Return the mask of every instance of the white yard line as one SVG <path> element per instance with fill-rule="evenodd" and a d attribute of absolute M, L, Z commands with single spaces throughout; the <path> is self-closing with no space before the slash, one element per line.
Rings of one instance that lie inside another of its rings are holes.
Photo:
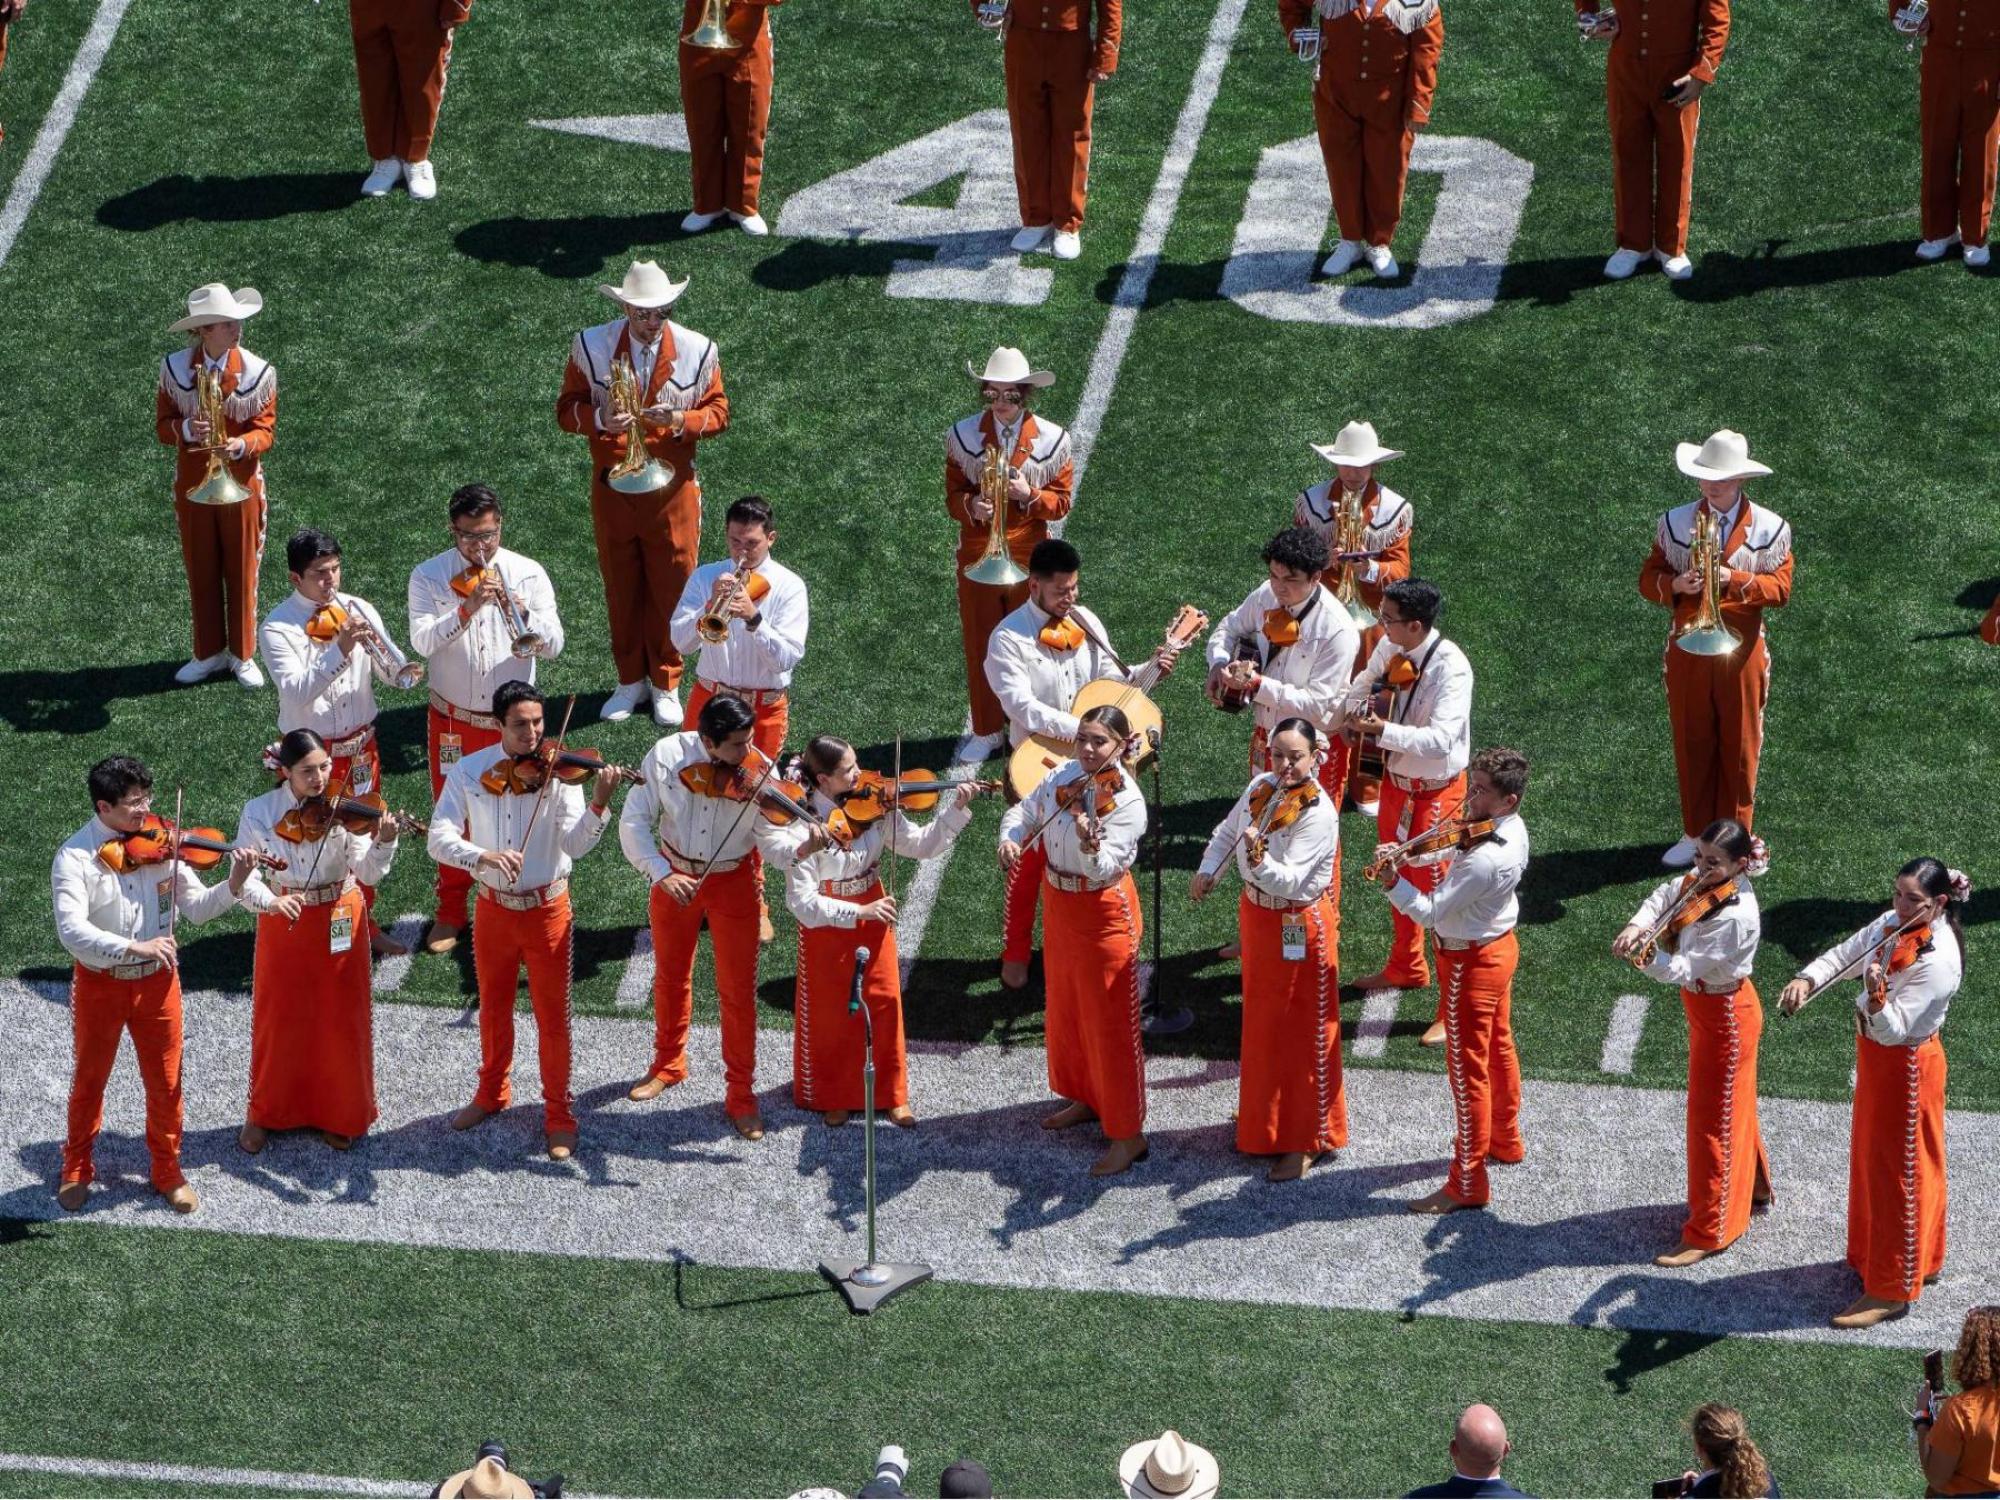
<path fill-rule="evenodd" d="M 46 182 L 89 89 L 107 54 L 132 0 L 101 0 L 95 17 L 17 175 L 4 205 L 0 207 L 0 267 L 4 266 L 19 235 Z"/>
<path fill-rule="evenodd" d="M 1402 991 L 1395 989 L 1379 989 L 1366 992 L 1363 998 L 1363 1010 L 1357 1026 L 1351 1054 L 1358 1058 L 1378 1058 L 1384 1055 L 1388 1038 L 1397 1014 Z"/>
<path fill-rule="evenodd" d="M 635 934 L 630 958 L 620 978 L 614 1003 L 621 1009 L 638 1009 L 650 1006 L 656 969 L 652 936 L 649 927 L 642 926 Z"/>
<path fill-rule="evenodd" d="M 381 1481 L 347 1477 L 241 1468 L 196 1466 L 134 1461 L 113 1461 L 50 1455 L 0 1453 L 0 1471 L 30 1472 L 159 1484 L 187 1484 L 205 1492 L 222 1487 L 247 1489 L 258 1492 L 285 1491 L 354 1496 L 422 1496 L 430 1494 L 435 1484 L 410 1481 Z"/>
<path fill-rule="evenodd" d="M 1627 994 L 1617 997 L 1601 1055 L 1600 1070 L 1608 1075 L 1631 1075 L 1649 1006 L 1649 997 L 1642 994 Z"/>

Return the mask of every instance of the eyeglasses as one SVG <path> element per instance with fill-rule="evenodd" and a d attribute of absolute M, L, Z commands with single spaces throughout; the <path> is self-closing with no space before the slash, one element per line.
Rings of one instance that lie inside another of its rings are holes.
<path fill-rule="evenodd" d="M 471 542 L 484 542 L 496 540 L 501 536 L 501 528 L 497 526 L 492 528 L 478 531 L 467 531 L 454 527 L 449 528 L 451 535 L 460 540 Z"/>

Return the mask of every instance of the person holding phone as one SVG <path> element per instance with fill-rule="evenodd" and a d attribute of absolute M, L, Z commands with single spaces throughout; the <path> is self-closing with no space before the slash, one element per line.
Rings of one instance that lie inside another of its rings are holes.
<path fill-rule="evenodd" d="M 1961 1389 L 1932 1411 L 1942 1385 L 1941 1357 L 1934 1370 L 1927 1359 L 1927 1376 L 1913 1423 L 1916 1429 L 1918 1460 L 1927 1483 L 1927 1495 L 1990 1495 L 2000 1490 L 2000 1303 L 1972 1307 L 1966 1316 L 1953 1360 L 1953 1373 Z"/>

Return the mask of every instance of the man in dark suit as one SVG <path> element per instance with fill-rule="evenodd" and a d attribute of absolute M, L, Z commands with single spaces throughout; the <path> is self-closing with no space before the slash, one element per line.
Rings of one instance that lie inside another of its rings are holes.
<path fill-rule="evenodd" d="M 1458 1421 L 1449 1447 L 1455 1471 L 1449 1480 L 1411 1490 L 1406 1500 L 1415 1500 L 1419 1497 L 1521 1497 L 1524 1493 L 1500 1479 L 1500 1469 L 1511 1448 L 1501 1416 L 1490 1406 L 1475 1404 L 1464 1411 Z"/>

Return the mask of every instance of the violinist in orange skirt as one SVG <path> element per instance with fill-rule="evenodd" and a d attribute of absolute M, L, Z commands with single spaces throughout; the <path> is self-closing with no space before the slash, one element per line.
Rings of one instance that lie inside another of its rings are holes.
<path fill-rule="evenodd" d="M 1762 931 L 1757 902 L 1747 877 L 1763 873 L 1769 859 L 1762 844 L 1734 820 L 1720 819 L 1705 828 L 1697 841 L 1695 867 L 1687 876 L 1659 884 L 1616 938 L 1611 949 L 1653 978 L 1679 987 L 1689 1030 L 1687 1141 L 1689 1211 L 1679 1246 L 1654 1258 L 1656 1266 L 1684 1268 L 1727 1248 L 1747 1229 L 1753 1206 L 1769 1203 L 1772 1193 L 1769 1165 L 1757 1117 L 1757 1054 L 1763 1023 L 1761 1002 L 1749 978 Z"/>
<path fill-rule="evenodd" d="M 1348 1144 L 1348 1130 L 1339 1046 L 1337 861 L 1339 816 L 1316 780 L 1321 749 L 1318 732 L 1306 718 L 1287 717 L 1277 725 L 1268 745 L 1272 771 L 1255 777 L 1211 836 L 1189 892 L 1194 902 L 1205 900 L 1232 859 L 1244 884 L 1239 901 L 1243 1026 L 1236 1148 L 1244 1154 L 1278 1157 L 1266 1175 L 1271 1182 L 1297 1180 L 1320 1158 Z"/>
<path fill-rule="evenodd" d="M 1142 917 L 1130 870 L 1147 824 L 1146 801 L 1120 760 L 1133 733 L 1123 712 L 1108 705 L 1086 710 L 1074 734 L 1078 758 L 1053 772 L 1003 818 L 998 849 L 1001 867 L 1011 873 L 1031 846 L 1047 847 L 1042 883 L 1046 1004 L 1046 1046 L 1051 1091 L 1070 1102 L 1042 1122 L 1045 1129 L 1058 1130 L 1096 1119 L 1109 1145 L 1090 1170 L 1092 1176 L 1119 1175 L 1147 1157 L 1145 1072 L 1138 970 Z"/>
<path fill-rule="evenodd" d="M 1807 965 L 1780 995 L 1780 1010 L 1795 1015 L 1815 994 L 1847 975 L 1861 979 L 1855 996 L 1856 1046 L 1846 1258 L 1862 1280 L 1863 1295 L 1831 1320 L 1836 1328 L 1865 1328 L 1903 1315 L 1940 1272 L 1945 1258 L 1947 1206 L 1945 1099 L 1947 1067 L 1940 1031 L 1964 974 L 1961 910 L 1972 892 L 1967 876 L 1928 857 L 1912 860 L 1898 872 L 1891 909 Z"/>
<path fill-rule="evenodd" d="M 863 1105 L 863 1024 L 847 1011 L 858 948 L 868 949 L 862 994 L 871 1016 L 877 1069 L 874 1104 L 901 1128 L 917 1124 L 909 1103 L 899 963 L 895 938 L 896 903 L 884 891 L 879 869 L 886 854 L 926 860 L 946 850 L 970 819 L 970 804 L 979 787 L 970 781 L 940 788 L 948 799 L 927 825 L 914 824 L 900 808 L 887 808 L 881 789 L 867 790 L 851 744 L 832 735 L 811 739 L 789 774 L 807 789 L 807 804 L 817 823 L 761 824 L 757 838 L 772 862 L 787 869 L 786 900 L 799 925 L 793 1060 L 793 1097 L 799 1108 L 820 1112 L 828 1126 L 841 1126 Z"/>
<path fill-rule="evenodd" d="M 377 1117 L 372 1044 L 371 970 L 367 915 L 357 880 L 377 885 L 388 873 L 399 839 L 396 817 L 382 816 L 373 835 L 352 833 L 338 822 L 318 826 L 305 821 L 308 806 L 328 795 L 334 762 L 322 737 L 308 728 L 285 734 L 276 753 L 284 783 L 245 805 L 237 832 L 237 845 L 285 862 L 283 870 L 257 871 L 246 880 L 242 903 L 258 914 L 253 983 L 253 1021 L 248 1103 L 238 1145 L 249 1155 L 263 1151 L 270 1132 L 312 1128 L 333 1149 L 346 1151 Z"/>
<path fill-rule="evenodd" d="M 1484 749 L 1472 758 L 1462 829 L 1455 837 L 1428 850 L 1421 845 L 1397 858 L 1395 845 L 1378 846 L 1375 859 L 1384 863 L 1385 890 L 1391 905 L 1434 934 L 1446 1024 L 1446 1066 L 1452 1095 L 1455 1129 L 1452 1165 L 1444 1187 L 1407 1205 L 1411 1212 L 1434 1215 L 1484 1206 L 1489 1200 L 1488 1162 L 1518 1163 L 1525 1156 L 1520 1126 L 1521 1074 L 1511 1026 L 1511 988 L 1518 962 L 1516 893 L 1529 857 L 1528 834 L 1517 810 L 1529 775 L 1526 757 L 1516 750 Z M 1427 894 L 1401 874 L 1405 869 L 1446 859 L 1451 861 L 1443 882 Z"/>

